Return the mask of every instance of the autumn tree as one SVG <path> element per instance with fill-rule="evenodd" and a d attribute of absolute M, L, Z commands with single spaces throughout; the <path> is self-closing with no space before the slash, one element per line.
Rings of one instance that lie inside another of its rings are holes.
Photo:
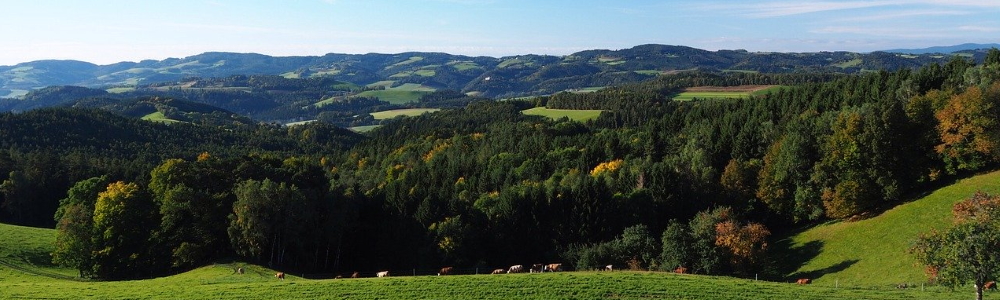
<path fill-rule="evenodd" d="M 147 246 L 150 238 L 149 224 L 152 219 L 152 204 L 149 196 L 136 183 L 127 183 L 119 181 L 109 184 L 105 191 L 99 193 L 94 206 L 93 219 L 94 232 L 93 243 L 93 271 L 96 276 L 103 278 L 125 278 L 151 272 L 149 268 L 152 259 L 149 255 Z"/>
<path fill-rule="evenodd" d="M 985 91 L 975 86 L 969 88 L 963 93 L 953 96 L 935 116 L 938 121 L 938 132 L 940 136 L 941 143 L 935 147 L 936 152 L 940 154 L 948 172 L 954 175 L 960 171 L 976 171 L 1000 158 L 1000 149 L 998 145 L 1000 141 L 1000 126 L 996 118 L 1000 111 L 1000 83 L 994 83 Z"/>

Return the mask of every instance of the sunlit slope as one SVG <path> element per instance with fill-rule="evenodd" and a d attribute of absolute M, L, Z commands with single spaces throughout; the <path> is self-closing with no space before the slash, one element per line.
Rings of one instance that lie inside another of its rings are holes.
<path fill-rule="evenodd" d="M 872 218 L 855 222 L 835 222 L 818 226 L 791 237 L 791 242 L 794 246 L 785 259 L 793 261 L 798 260 L 801 265 L 791 276 L 813 278 L 816 285 L 883 286 L 894 286 L 901 283 L 918 284 L 926 282 L 924 270 L 907 251 L 920 233 L 945 228 L 952 222 L 951 209 L 953 204 L 969 197 L 978 190 L 990 193 L 1000 193 L 1000 171 L 960 180 L 951 185 L 938 189 L 915 201 L 898 206 Z"/>

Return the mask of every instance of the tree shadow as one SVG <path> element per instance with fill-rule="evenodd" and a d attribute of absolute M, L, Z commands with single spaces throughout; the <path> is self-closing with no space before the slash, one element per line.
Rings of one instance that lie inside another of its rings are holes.
<path fill-rule="evenodd" d="M 824 244 L 822 241 L 811 241 L 801 245 L 793 247 L 791 239 L 786 238 L 776 242 L 773 249 L 783 249 L 783 251 L 773 253 L 772 259 L 774 271 L 769 277 L 774 280 L 785 280 L 792 276 L 798 270 L 808 262 L 820 254 Z"/>
<path fill-rule="evenodd" d="M 822 269 L 814 270 L 806 272 L 797 272 L 793 273 L 788 276 L 787 280 L 794 280 L 800 278 L 804 278 L 813 279 L 821 277 L 828 274 L 835 273 L 845 270 L 860 260 L 854 259 L 852 260 L 846 260 L 828 267 Z"/>

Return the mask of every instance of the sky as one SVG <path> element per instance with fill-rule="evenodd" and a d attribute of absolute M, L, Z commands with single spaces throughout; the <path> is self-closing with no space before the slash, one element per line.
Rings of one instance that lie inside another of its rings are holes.
<path fill-rule="evenodd" d="M 855 51 L 862 52 L 900 48 L 919 48 L 970 43 L 1000 43 L 1000 0 L 699 0 L 695 1 L 609 0 L 278 0 L 0 0 L 0 66 L 45 59 L 72 59 L 102 64 L 149 59 L 181 58 L 211 51 L 267 54 L 274 56 L 318 56 L 328 53 L 393 53 L 420 51 L 495 57 L 525 54 L 565 55 L 588 49 L 623 49 L 643 44 L 683 45 L 708 50 L 731 49 L 771 52 Z"/>

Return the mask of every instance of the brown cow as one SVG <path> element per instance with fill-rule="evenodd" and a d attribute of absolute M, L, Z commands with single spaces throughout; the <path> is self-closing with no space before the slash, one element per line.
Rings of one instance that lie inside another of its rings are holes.
<path fill-rule="evenodd" d="M 544 271 L 555 272 L 561 271 L 561 263 L 552 263 L 550 264 L 549 264 L 544 267 Z"/>
<path fill-rule="evenodd" d="M 796 284 L 802 285 L 809 284 L 811 283 L 811 279 L 805 278 L 801 278 L 796 281 Z"/>
<path fill-rule="evenodd" d="M 351 278 L 359 278 L 360 276 L 359 272 L 355 271 L 355 273 L 354 271 L 350 277 Z"/>
<path fill-rule="evenodd" d="M 545 267 L 545 265 L 541 264 L 533 264 L 530 270 L 530 273 L 542 273 Z"/>
<path fill-rule="evenodd" d="M 453 270 L 453 267 L 445 267 L 441 269 L 440 269 L 438 273 L 438 276 L 445 275 L 451 275 Z"/>
<path fill-rule="evenodd" d="M 989 281 L 985 283 L 984 284 L 983 289 L 986 290 L 996 290 L 997 288 L 996 282 L 994 281 Z"/>
<path fill-rule="evenodd" d="M 686 267 L 680 266 L 674 270 L 675 273 L 680 274 L 687 274 L 688 270 Z"/>
<path fill-rule="evenodd" d="M 285 279 L 285 273 L 281 272 L 277 272 L 275 275 L 276 278 L 283 280 Z"/>

